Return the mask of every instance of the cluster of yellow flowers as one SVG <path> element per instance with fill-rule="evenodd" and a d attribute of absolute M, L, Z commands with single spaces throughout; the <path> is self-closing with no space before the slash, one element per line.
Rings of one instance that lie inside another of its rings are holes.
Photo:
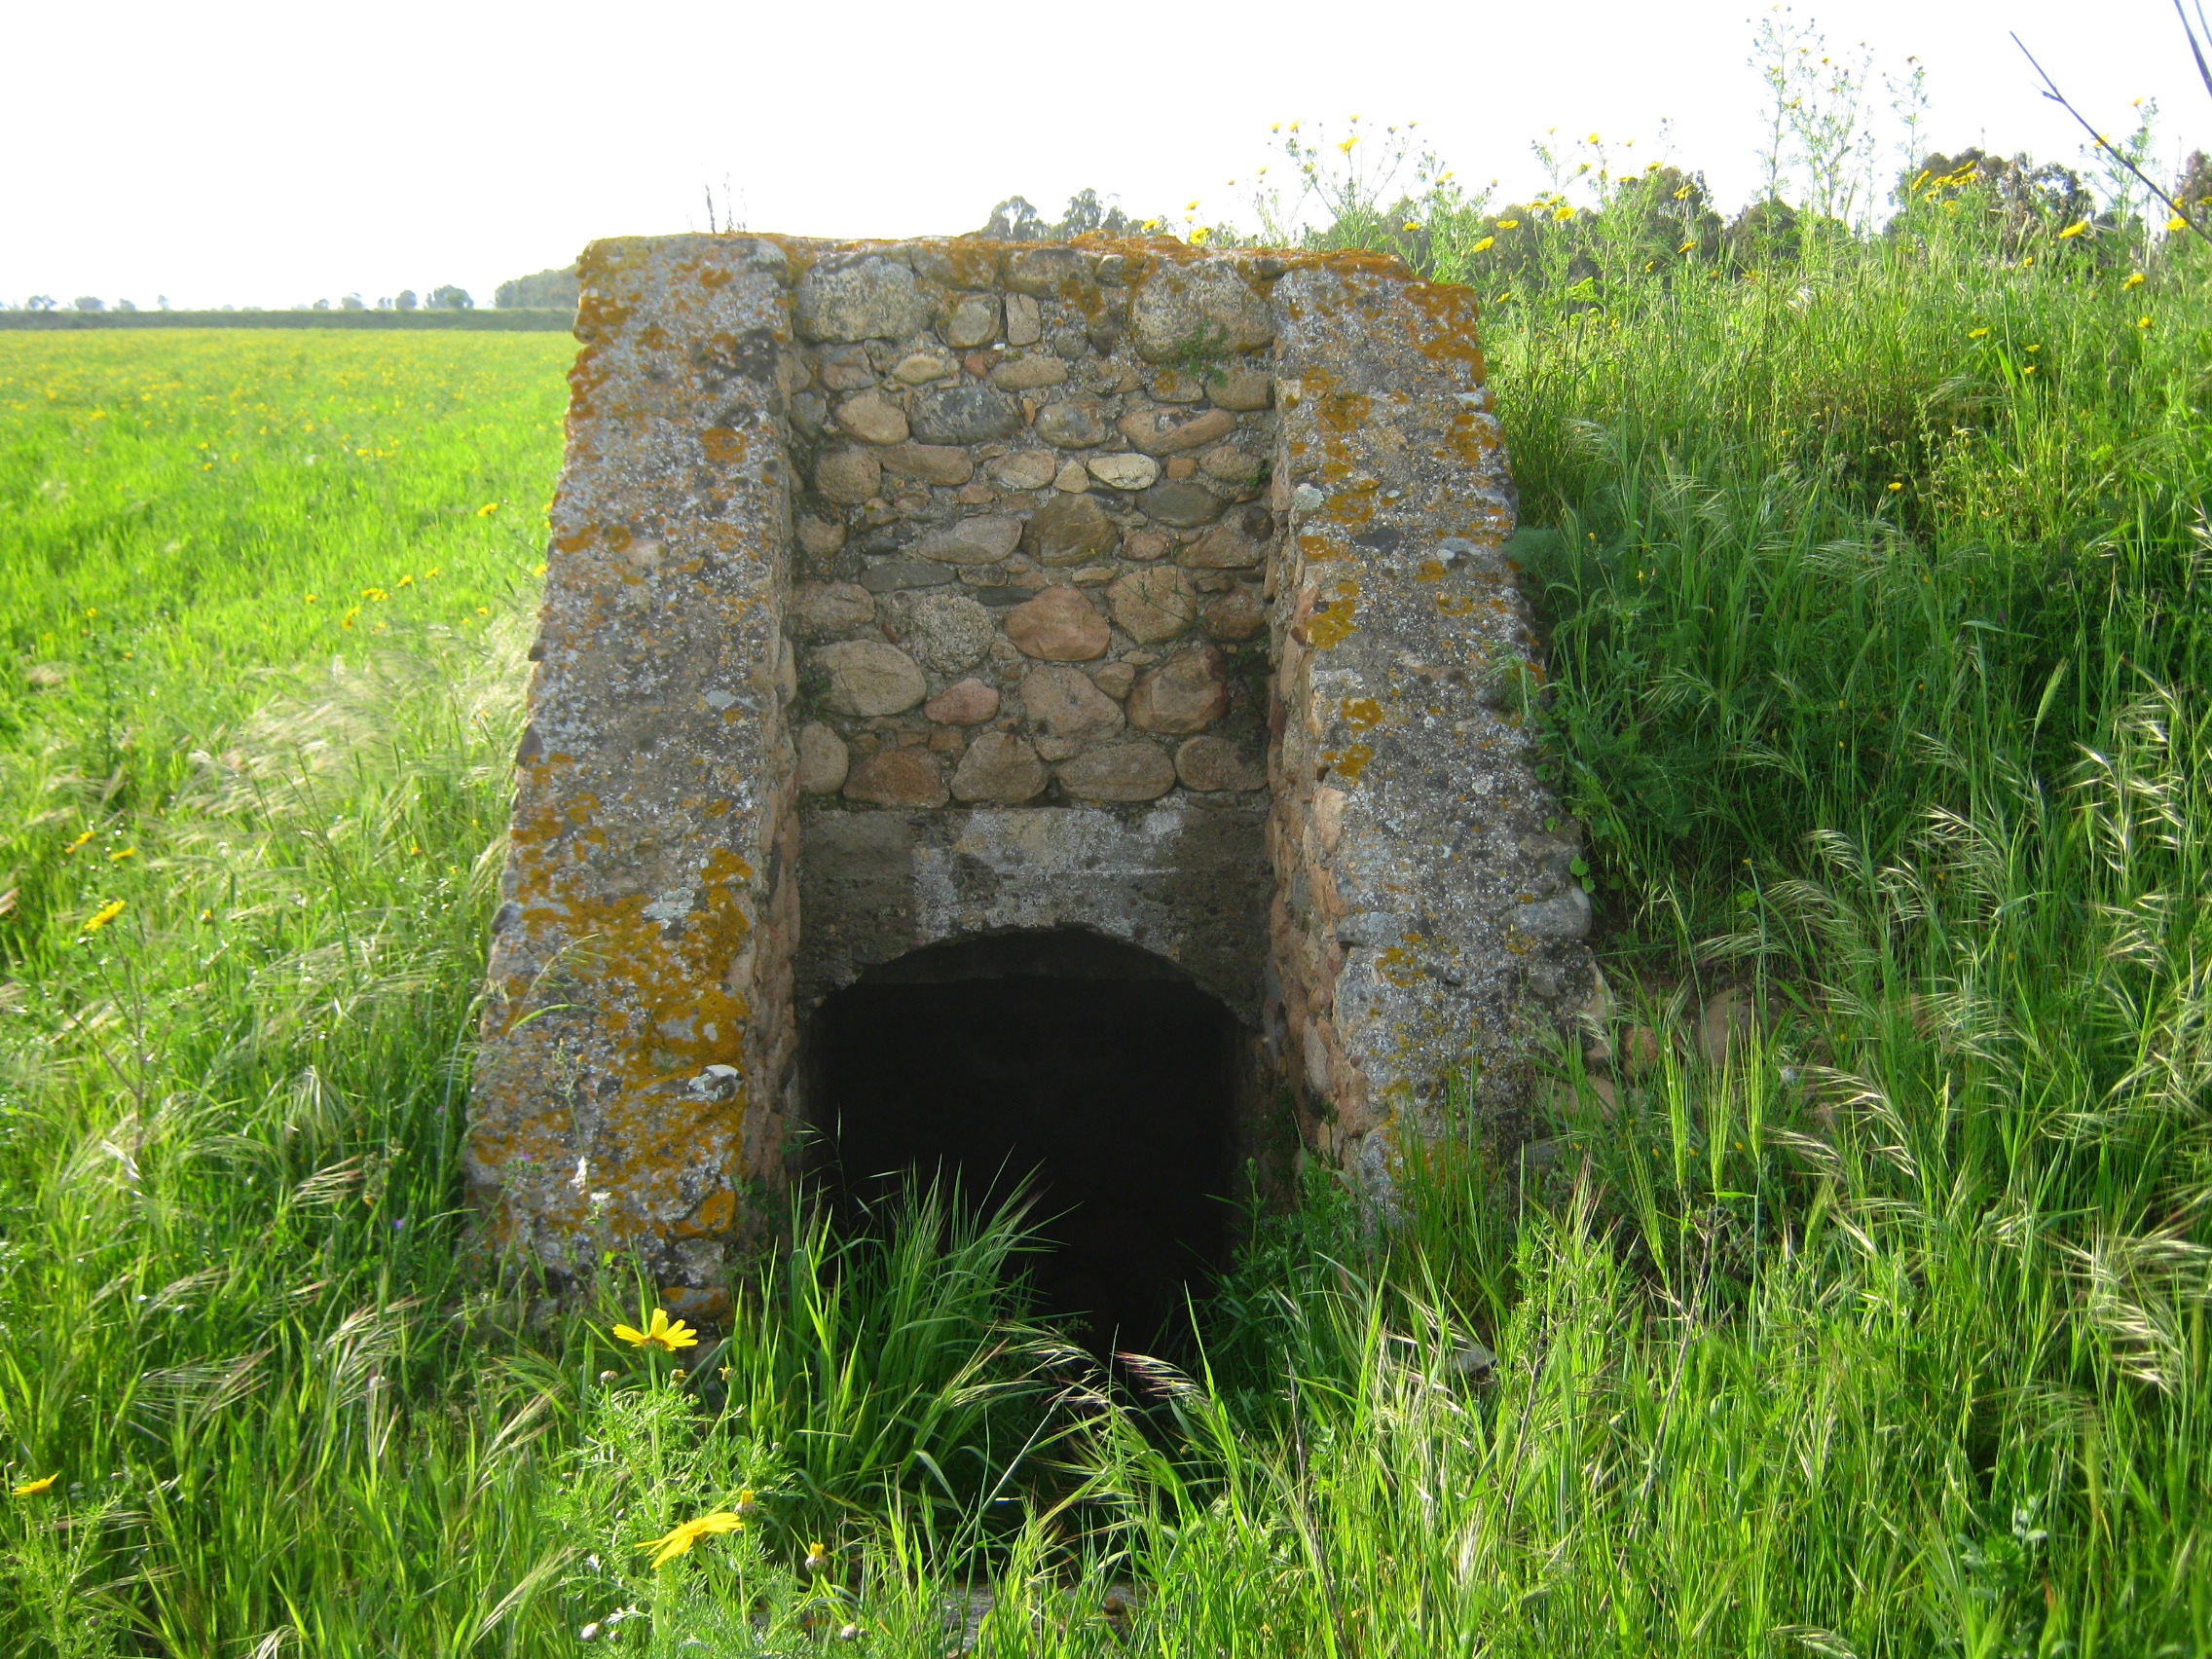
<path fill-rule="evenodd" d="M 715 1511 L 675 1526 L 667 1534 L 638 1543 L 635 1548 L 655 1550 L 649 1566 L 656 1569 L 672 1559 L 688 1552 L 701 1538 L 742 1530 L 758 1505 L 751 1488 L 740 1491 L 735 1509 Z M 673 1318 L 665 1309 L 654 1308 L 648 1316 L 642 1313 L 643 1328 L 620 1323 L 611 1328 L 615 1339 L 637 1347 L 656 1347 L 672 1353 L 700 1345 L 698 1333 L 681 1318 Z M 802 1565 L 808 1572 L 818 1574 L 828 1569 L 830 1560 L 825 1543 L 809 1540 Z"/>

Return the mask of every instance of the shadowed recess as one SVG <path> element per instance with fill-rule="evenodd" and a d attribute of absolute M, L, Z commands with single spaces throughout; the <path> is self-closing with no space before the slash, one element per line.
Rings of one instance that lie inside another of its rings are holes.
<path fill-rule="evenodd" d="M 1150 953 L 1071 929 L 976 938 L 910 953 L 826 1000 L 812 1023 L 819 1117 L 836 1187 L 848 1200 L 875 1197 L 907 1172 L 956 1174 L 975 1199 L 1028 1190 L 1050 1249 L 1033 1267 L 1044 1312 L 1079 1319 L 1096 1346 L 1168 1346 L 1183 1320 L 1185 1287 L 1222 1262 L 1227 1243 L 1235 1023 L 1223 1006 Z"/>

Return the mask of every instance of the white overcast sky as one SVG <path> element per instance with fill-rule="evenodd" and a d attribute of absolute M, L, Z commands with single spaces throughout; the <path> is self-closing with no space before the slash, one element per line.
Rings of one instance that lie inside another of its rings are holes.
<path fill-rule="evenodd" d="M 271 305 L 459 281 L 486 304 L 498 279 L 565 263 L 595 236 L 705 228 L 704 185 L 730 183 L 752 228 L 800 234 L 892 236 L 975 229 L 995 201 L 1016 191 L 1051 211 L 1087 185 L 1152 212 L 1201 198 L 1201 218 L 1252 219 L 1227 182 L 1266 163 L 1272 122 L 1415 121 L 1459 176 L 1525 192 L 1539 182 L 1528 144 L 1547 129 L 1639 139 L 1639 159 L 1671 118 L 1677 158 L 1707 169 L 1725 206 L 1751 193 L 1763 92 L 1746 62 L 1757 7 L 1749 0 L 1602 0 L 1499 7 L 1407 0 L 957 5 L 635 0 L 629 5 L 452 1 L 442 7 L 112 0 L 93 10 L 31 5 L 9 18 L 0 131 L 0 303 L 34 294 Z M 2212 103 L 2195 78 L 2168 0 L 1801 0 L 1834 46 L 1865 42 L 1893 69 L 1913 54 L 1928 67 L 1936 148 L 1975 143 L 2074 161 L 2081 136 L 2038 92 L 2006 32 L 2016 28 L 2092 120 L 2123 130 L 2133 97 L 2158 97 L 2164 161 L 2194 141 L 2212 149 Z"/>

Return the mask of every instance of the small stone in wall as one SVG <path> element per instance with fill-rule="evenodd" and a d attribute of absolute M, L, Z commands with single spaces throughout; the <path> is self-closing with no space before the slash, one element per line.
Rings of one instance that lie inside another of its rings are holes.
<path fill-rule="evenodd" d="M 940 486 L 964 486 L 973 475 L 973 462 L 967 451 L 961 447 L 897 442 L 879 452 L 879 461 L 885 473 Z"/>
<path fill-rule="evenodd" d="M 1198 600 L 1187 575 L 1174 565 L 1149 567 L 1118 576 L 1107 590 L 1113 619 L 1135 641 L 1150 644 L 1171 639 L 1186 631 L 1198 615 Z"/>
<path fill-rule="evenodd" d="M 991 462 L 989 472 L 994 482 L 1009 490 L 1023 491 L 1043 489 L 1052 482 L 1059 461 L 1050 451 L 1031 450 L 1013 453 Z"/>
<path fill-rule="evenodd" d="M 1010 805 L 1027 801 L 1043 791 L 1048 779 L 1047 769 L 1030 744 L 1014 734 L 985 730 L 970 743 L 954 773 L 951 787 L 953 794 L 964 801 Z"/>
<path fill-rule="evenodd" d="M 1168 551 L 1172 543 L 1167 533 L 1151 530 L 1130 533 L 1124 536 L 1122 551 L 1124 557 L 1133 560 L 1148 561 L 1160 559 Z"/>
<path fill-rule="evenodd" d="M 1212 734 L 1191 737 L 1177 749 L 1174 761 L 1178 778 L 1187 788 L 1203 792 L 1245 792 L 1261 788 L 1267 779 L 1258 761 L 1227 739 Z"/>
<path fill-rule="evenodd" d="M 1125 662 L 1113 662 L 1089 671 L 1093 683 L 1110 697 L 1118 700 L 1126 697 L 1133 684 L 1137 671 L 1135 667 Z"/>
<path fill-rule="evenodd" d="M 970 726 L 985 723 L 997 715 L 1001 701 L 1001 692 L 977 679 L 968 678 L 956 682 L 924 704 L 923 712 L 928 719 L 940 724 Z"/>
<path fill-rule="evenodd" d="M 985 515 L 960 520 L 914 542 L 912 551 L 921 556 L 946 564 L 976 566 L 999 563 L 1013 552 L 1023 536 L 1022 521 L 1007 515 Z"/>
<path fill-rule="evenodd" d="M 999 334 L 1000 309 L 996 295 L 969 293 L 959 296 L 943 328 L 943 337 L 949 346 L 963 350 L 989 343 Z"/>
<path fill-rule="evenodd" d="M 830 256 L 818 260 L 799 281 L 793 300 L 794 320 L 802 337 L 822 341 L 858 341 L 871 338 L 905 339 L 928 325 L 931 310 L 909 267 L 880 255 Z"/>
<path fill-rule="evenodd" d="M 1247 485 L 1257 481 L 1261 470 L 1261 459 L 1250 452 L 1232 445 L 1225 444 L 1206 451 L 1198 457 L 1198 466 L 1207 476 L 1235 485 Z"/>
<path fill-rule="evenodd" d="M 1219 375 L 1208 384 L 1208 396 L 1216 407 L 1235 411 L 1255 411 L 1267 408 L 1272 398 L 1272 378 L 1262 370 L 1238 368 Z"/>
<path fill-rule="evenodd" d="M 832 391 L 857 389 L 874 385 L 874 372 L 865 346 L 851 345 L 829 348 L 822 352 L 817 367 L 818 376 L 823 386 Z"/>
<path fill-rule="evenodd" d="M 847 505 L 859 504 L 874 497 L 880 487 L 881 475 L 880 465 L 872 454 L 856 446 L 844 445 L 830 449 L 817 461 L 814 471 L 815 486 L 830 500 Z"/>
<path fill-rule="evenodd" d="M 796 743 L 797 756 L 796 780 L 801 793 L 826 793 L 837 792 L 845 782 L 850 762 L 846 745 L 832 728 L 821 721 L 809 721 L 799 728 Z"/>
<path fill-rule="evenodd" d="M 1059 764 L 1058 780 L 1069 794 L 1080 799 L 1110 802 L 1127 802 L 1154 799 L 1166 793 L 1176 782 L 1176 771 L 1168 756 L 1153 743 L 1133 742 L 1087 752 Z"/>
<path fill-rule="evenodd" d="M 838 638 L 871 626 L 875 619 L 875 603 L 867 590 L 854 583 L 810 581 L 798 584 L 793 595 L 793 614 L 801 638 L 818 639 Z"/>
<path fill-rule="evenodd" d="M 1171 481 L 1158 484 L 1140 494 L 1137 499 L 1139 508 L 1156 522 L 1179 528 L 1193 528 L 1210 523 L 1220 516 L 1225 504 L 1221 498 L 1194 481 Z"/>
<path fill-rule="evenodd" d="M 861 583 L 867 591 L 878 594 L 906 589 L 945 585 L 955 580 L 954 572 L 945 566 L 912 559 L 895 559 L 870 567 L 862 574 Z"/>
<path fill-rule="evenodd" d="M 1020 536 L 1022 550 L 1048 567 L 1074 564 L 1108 553 L 1120 539 L 1121 530 L 1097 501 L 1083 494 L 1060 494 L 1031 515 Z"/>
<path fill-rule="evenodd" d="M 989 380 L 995 386 L 1011 391 L 1030 390 L 1062 383 L 1067 379 L 1067 368 L 1063 361 L 1053 356 L 1027 355 L 1000 362 L 990 371 Z"/>
<path fill-rule="evenodd" d="M 1228 712 L 1229 694 L 1220 652 L 1208 644 L 1183 647 L 1137 682 L 1127 701 L 1128 720 L 1139 728 L 1163 733 L 1198 732 Z"/>
<path fill-rule="evenodd" d="M 1235 642 L 1252 639 L 1265 628 L 1267 619 L 1266 608 L 1255 587 L 1241 583 L 1207 604 L 1201 612 L 1204 631 L 1215 640 Z"/>
<path fill-rule="evenodd" d="M 1049 246 L 1014 250 L 1006 258 L 1006 285 L 1021 295 L 1041 299 L 1064 297 L 1071 292 L 1093 285 L 1094 279 L 1089 258 L 1079 249 L 1065 246 Z"/>
<path fill-rule="evenodd" d="M 1089 458 L 1087 464 L 1090 475 L 1108 487 L 1132 492 L 1140 491 L 1157 482 L 1161 469 L 1157 461 L 1143 454 L 1109 454 Z"/>
<path fill-rule="evenodd" d="M 1119 706 L 1083 671 L 1066 665 L 1056 664 L 1031 668 L 1023 677 L 1020 688 L 1023 708 L 1031 728 L 1064 746 L 1062 755 L 1122 732 L 1125 721 Z"/>
<path fill-rule="evenodd" d="M 934 808 L 944 805 L 949 798 L 939 758 L 925 747 L 903 747 L 881 750 L 854 764 L 842 790 L 846 797 L 881 807 Z"/>
<path fill-rule="evenodd" d="M 1056 490 L 1067 493 L 1082 493 L 1089 488 L 1089 475 L 1082 462 L 1071 458 L 1061 467 L 1052 482 Z"/>
<path fill-rule="evenodd" d="M 1195 413 L 1165 408 L 1134 410 L 1120 421 L 1119 429 L 1135 448 L 1154 456 L 1178 455 L 1209 445 L 1235 431 L 1236 416 L 1217 408 Z"/>
<path fill-rule="evenodd" d="M 908 424 L 904 412 L 871 388 L 849 398 L 837 406 L 834 417 L 844 430 L 868 443 L 881 445 L 900 443 L 908 436 Z"/>
<path fill-rule="evenodd" d="M 1243 350 L 1268 345 L 1275 335 L 1270 300 L 1227 260 L 1207 259 L 1186 266 L 1161 265 L 1137 290 L 1131 305 L 1131 326 L 1138 351 L 1148 362 L 1174 362 L 1193 338 L 1213 338 L 1231 350 Z"/>
<path fill-rule="evenodd" d="M 1085 661 L 1104 653 L 1111 642 L 1111 629 L 1107 619 L 1079 588 L 1057 584 L 1042 590 L 1037 597 L 1013 608 L 1006 620 L 1006 636 L 1027 656 L 1053 661 Z"/>
<path fill-rule="evenodd" d="M 991 613 L 973 599 L 947 588 L 896 595 L 886 605 L 886 620 L 896 631 L 905 648 L 923 667 L 941 673 L 956 673 L 983 660 L 997 632 Z"/>
<path fill-rule="evenodd" d="M 801 549 L 810 556 L 819 557 L 836 552 L 844 543 L 847 532 L 844 524 L 803 515 L 797 520 L 796 533 Z"/>
<path fill-rule="evenodd" d="M 917 393 L 911 418 L 912 434 L 927 444 L 971 444 L 1011 437 L 1021 429 L 1024 417 L 1019 403 L 1010 395 L 986 385 L 971 382 L 949 387 L 933 387 Z"/>
<path fill-rule="evenodd" d="M 902 359 L 893 370 L 893 376 L 903 384 L 912 386 L 924 385 L 936 380 L 948 378 L 956 372 L 956 365 L 948 358 L 930 352 L 914 352 Z"/>
<path fill-rule="evenodd" d="M 1017 293 L 1007 296 L 1005 304 L 1006 337 L 1009 344 L 1016 347 L 1035 344 L 1041 337 L 1042 331 L 1040 311 L 1035 297 Z"/>
<path fill-rule="evenodd" d="M 1272 531 L 1272 518 L 1264 507 L 1245 507 L 1212 529 L 1178 556 L 1178 563 L 1197 569 L 1229 570 L 1255 568 L 1263 562 Z"/>
<path fill-rule="evenodd" d="M 1048 404 L 1036 415 L 1035 427 L 1037 437 L 1058 448 L 1088 448 L 1103 443 L 1108 435 L 1108 428 L 1098 407 L 1088 402 L 1062 401 Z"/>
<path fill-rule="evenodd" d="M 919 665 L 903 651 L 885 643 L 868 641 L 846 641 L 821 647 L 814 654 L 814 663 L 830 680 L 824 702 L 831 712 L 864 718 L 898 714 L 920 703 L 927 694 L 927 682 Z"/>

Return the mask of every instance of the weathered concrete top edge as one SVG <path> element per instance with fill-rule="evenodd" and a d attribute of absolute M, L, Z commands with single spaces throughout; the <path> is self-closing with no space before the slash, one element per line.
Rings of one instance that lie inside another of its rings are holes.
<path fill-rule="evenodd" d="M 1006 279 L 1011 258 L 1070 249 L 1098 260 L 1119 256 L 1125 261 L 1184 265 L 1228 262 L 1266 281 L 1299 271 L 1320 271 L 1345 276 L 1357 275 L 1438 288 L 1461 287 L 1421 277 L 1397 256 L 1363 250 L 1316 250 L 1242 244 L 1192 244 L 1172 237 L 1113 237 L 1087 235 L 1061 241 L 1004 240 L 965 235 L 889 239 L 814 238 L 779 233 L 691 233 L 609 237 L 591 241 L 580 256 L 580 270 L 587 283 L 595 273 L 656 258 L 714 257 L 782 267 L 788 281 L 796 281 L 810 266 L 824 259 L 873 254 L 910 264 L 916 252 L 936 253 L 949 258 L 954 271 L 970 278 L 954 286 L 991 287 Z M 1100 278 L 1110 285 L 1119 285 L 1111 276 Z M 761 257 L 770 249 L 783 258 Z"/>

